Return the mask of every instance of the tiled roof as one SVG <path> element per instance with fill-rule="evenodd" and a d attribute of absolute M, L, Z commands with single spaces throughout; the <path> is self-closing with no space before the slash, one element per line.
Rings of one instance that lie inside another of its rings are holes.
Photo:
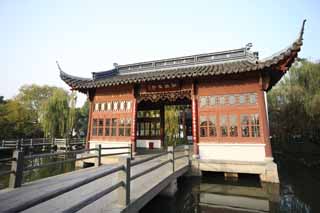
<path fill-rule="evenodd" d="M 289 47 L 279 52 L 268 58 L 262 60 L 258 60 L 257 54 L 249 51 L 250 45 L 240 49 L 204 54 L 181 57 L 161 60 L 144 62 L 125 65 L 119 65 L 115 64 L 115 68 L 108 71 L 93 73 L 93 78 L 82 78 L 70 75 L 66 73 L 59 67 L 61 79 L 67 83 L 71 88 L 83 92 L 91 88 L 96 88 L 124 84 L 128 84 L 145 82 L 159 80 L 189 78 L 187 77 L 195 78 L 205 76 L 210 76 L 226 74 L 233 74 L 263 70 L 269 72 L 271 77 L 271 83 L 270 88 L 277 82 L 294 61 L 302 45 L 305 21 L 304 19 L 299 36 Z"/>

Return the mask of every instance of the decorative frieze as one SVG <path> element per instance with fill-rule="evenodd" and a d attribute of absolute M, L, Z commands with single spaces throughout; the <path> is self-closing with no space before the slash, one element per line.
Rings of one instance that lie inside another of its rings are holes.
<path fill-rule="evenodd" d="M 174 91 L 162 92 L 146 93 L 142 93 L 138 98 L 138 102 L 145 101 L 157 102 L 162 101 L 168 100 L 169 101 L 175 101 L 179 99 L 185 99 L 183 98 L 191 99 L 191 91 L 189 90 L 181 90 L 179 91 Z"/>
<path fill-rule="evenodd" d="M 118 112 L 130 112 L 132 107 L 132 101 L 118 100 L 114 101 L 102 102 L 96 102 L 95 104 L 94 111 L 101 111 Z"/>
<path fill-rule="evenodd" d="M 244 93 L 240 94 L 236 94 L 222 95 L 204 96 L 200 96 L 199 99 L 199 104 L 200 108 L 208 107 L 212 107 L 230 105 L 244 105 L 249 104 L 253 105 L 257 104 L 257 93 Z"/>

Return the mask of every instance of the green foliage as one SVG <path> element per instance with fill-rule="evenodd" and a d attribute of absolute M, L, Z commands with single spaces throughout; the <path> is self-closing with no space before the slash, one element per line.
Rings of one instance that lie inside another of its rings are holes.
<path fill-rule="evenodd" d="M 87 132 L 88 121 L 89 111 L 89 103 L 87 100 L 81 108 L 76 108 L 75 121 L 75 125 L 74 127 L 75 131 L 78 136 L 85 136 Z"/>
<path fill-rule="evenodd" d="M 21 87 L 17 96 L 11 100 L 4 100 L 3 96 L 0 96 L 0 139 L 17 138 L 21 138 L 42 137 L 46 136 L 55 137 L 63 137 L 72 135 L 73 130 L 76 130 L 76 133 L 82 132 L 86 133 L 88 110 L 88 103 L 82 108 L 76 110 L 76 94 L 72 93 L 70 94 L 61 88 L 48 86 L 40 86 L 32 84 L 34 85 L 26 85 Z"/>
<path fill-rule="evenodd" d="M 4 104 L 5 102 L 4 97 L 2 96 L 0 96 L 0 104 Z"/>
<path fill-rule="evenodd" d="M 67 137 L 72 134 L 72 130 L 74 126 L 75 114 L 75 103 L 76 99 L 74 94 L 68 95 L 68 93 L 62 89 L 56 89 L 53 93 L 51 97 L 42 105 L 41 112 L 42 116 L 41 119 L 41 123 L 45 133 L 45 137 Z"/>
<path fill-rule="evenodd" d="M 294 135 L 301 135 L 307 141 L 319 141 L 320 137 L 320 79 L 320 64 L 301 59 L 298 64 L 292 67 L 287 75 L 268 95 L 270 125 L 271 133 L 275 137 L 287 139 Z"/>
<path fill-rule="evenodd" d="M 167 143 L 168 146 L 175 146 L 176 144 L 176 140 L 178 137 L 179 130 L 178 123 L 179 114 L 178 113 L 178 106 L 166 106 L 165 109 L 165 136 Z"/>
<path fill-rule="evenodd" d="M 182 111 L 184 111 L 186 106 L 182 105 L 173 105 L 171 106 L 165 106 L 165 138 L 168 146 L 175 146 L 186 143 L 186 142 L 185 138 L 180 138 L 179 135 L 179 113 Z M 185 129 L 184 132 L 186 132 Z"/>
<path fill-rule="evenodd" d="M 19 90 L 19 92 L 15 99 L 21 103 L 25 108 L 27 110 L 31 113 L 33 114 L 33 121 L 35 122 L 39 122 L 41 115 L 41 110 L 40 110 L 44 102 L 48 100 L 58 88 L 56 87 L 52 87 L 47 85 L 41 86 L 33 84 L 31 85 L 26 85 L 22 86 Z"/>
<path fill-rule="evenodd" d="M 34 128 L 37 128 L 37 124 L 30 122 L 30 113 L 24 108 L 22 104 L 15 100 L 10 100 L 0 104 L 0 132 L 1 138 L 20 138 L 26 136 L 30 136 L 30 133 L 32 133 Z"/>

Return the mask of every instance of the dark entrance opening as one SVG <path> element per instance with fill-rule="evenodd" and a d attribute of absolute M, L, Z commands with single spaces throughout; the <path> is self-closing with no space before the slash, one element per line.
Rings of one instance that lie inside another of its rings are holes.
<path fill-rule="evenodd" d="M 166 146 L 172 146 L 192 143 L 192 123 L 191 104 L 191 100 L 185 98 L 181 99 L 178 99 L 174 101 L 162 100 L 157 102 L 147 101 L 142 101 L 138 103 L 137 115 L 136 150 L 137 154 L 152 153 L 162 151 L 168 147 Z"/>

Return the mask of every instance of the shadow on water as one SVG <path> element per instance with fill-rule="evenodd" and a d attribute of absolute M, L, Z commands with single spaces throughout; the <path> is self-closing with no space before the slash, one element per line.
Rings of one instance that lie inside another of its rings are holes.
<path fill-rule="evenodd" d="M 174 198 L 157 196 L 142 209 L 139 213 L 145 213 L 149 212 L 156 213 L 173 213 L 178 212 L 185 213 L 207 213 L 216 212 L 220 213 L 253 212 L 320 212 L 320 201 L 317 196 L 317 193 L 320 189 L 320 177 L 319 172 L 308 169 L 287 158 L 281 157 L 277 157 L 277 161 L 280 175 L 281 184 L 274 184 L 260 183 L 258 176 L 246 175 L 240 175 L 238 181 L 225 180 L 223 174 L 206 173 L 200 178 L 185 177 L 178 180 L 178 191 Z"/>

